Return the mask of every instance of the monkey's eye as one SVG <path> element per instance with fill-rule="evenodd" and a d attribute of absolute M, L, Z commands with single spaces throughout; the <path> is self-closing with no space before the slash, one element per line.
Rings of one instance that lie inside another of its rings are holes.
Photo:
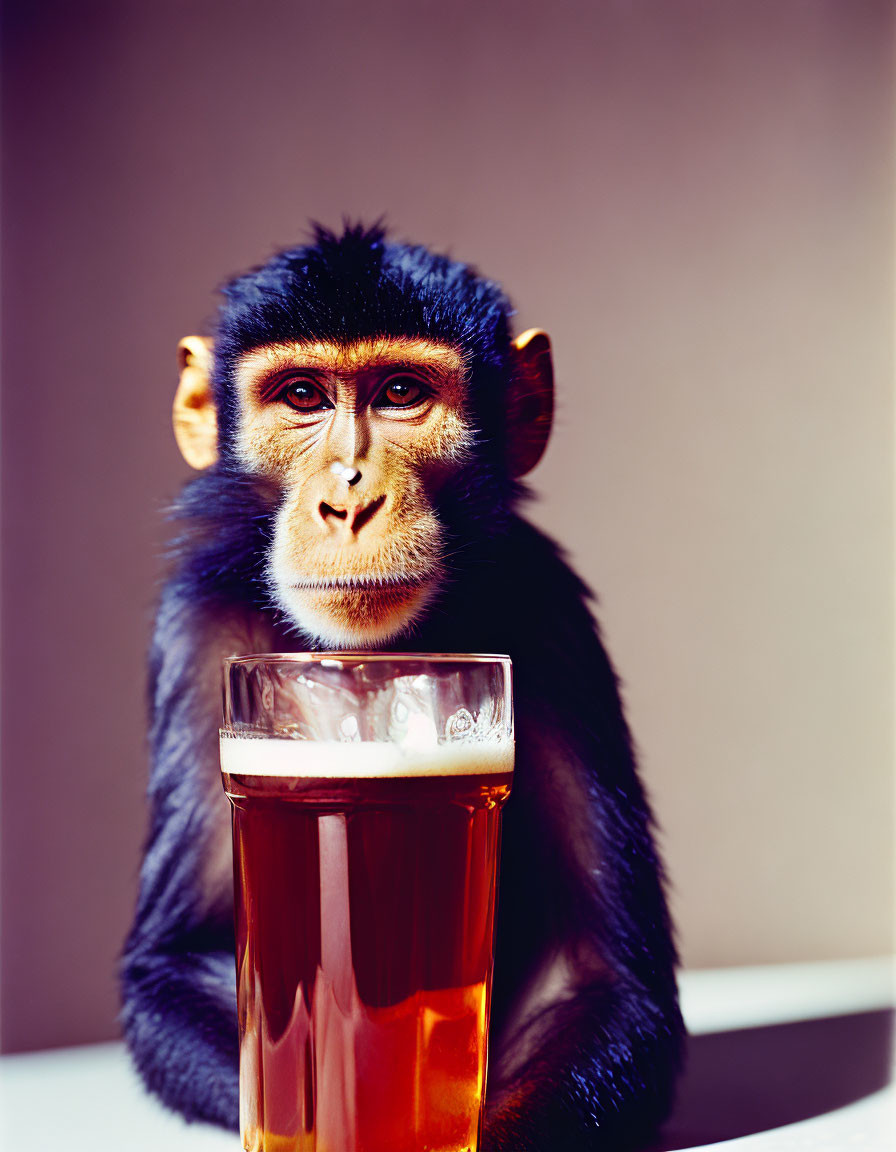
<path fill-rule="evenodd" d="M 378 408 L 411 408 L 418 404 L 428 394 L 422 383 L 412 376 L 406 375 L 391 377 L 382 389 L 373 405 Z"/>
<path fill-rule="evenodd" d="M 332 404 L 317 384 L 305 378 L 293 378 L 284 382 L 275 398 L 283 401 L 295 410 L 303 413 L 319 411 L 330 408 Z"/>

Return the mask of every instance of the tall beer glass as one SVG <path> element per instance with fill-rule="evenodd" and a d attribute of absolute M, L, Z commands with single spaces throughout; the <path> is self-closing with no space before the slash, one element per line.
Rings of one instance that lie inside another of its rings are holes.
<path fill-rule="evenodd" d="M 510 661 L 504 657 L 343 653 L 250 656 L 227 660 L 221 754 L 224 785 L 233 807 L 237 981 L 240 1039 L 240 1122 L 244 1148 L 258 1152 L 477 1152 L 484 1095 L 500 811 L 513 779 L 513 728 Z"/>

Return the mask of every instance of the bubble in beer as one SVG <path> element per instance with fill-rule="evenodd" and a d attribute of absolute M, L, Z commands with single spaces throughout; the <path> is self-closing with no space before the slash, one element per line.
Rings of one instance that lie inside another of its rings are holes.
<path fill-rule="evenodd" d="M 460 708 L 446 721 L 446 735 L 449 740 L 457 740 L 467 736 L 473 731 L 474 725 L 474 721 L 471 713 L 465 708 Z"/>
<path fill-rule="evenodd" d="M 353 714 L 349 714 L 344 717 L 340 723 L 340 731 L 343 739 L 347 742 L 355 742 L 361 739 L 357 717 Z"/>

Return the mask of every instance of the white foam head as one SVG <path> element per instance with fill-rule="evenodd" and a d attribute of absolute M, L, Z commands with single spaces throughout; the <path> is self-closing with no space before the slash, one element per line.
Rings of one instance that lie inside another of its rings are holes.
<path fill-rule="evenodd" d="M 261 776 L 319 778 L 366 778 L 437 776 L 450 776 L 513 772 L 514 743 L 509 740 L 487 741 L 458 741 L 424 747 L 419 744 L 403 747 L 389 742 L 360 742 L 314 741 L 274 737 L 240 736 L 222 730 L 220 743 L 222 773 L 233 776 Z"/>

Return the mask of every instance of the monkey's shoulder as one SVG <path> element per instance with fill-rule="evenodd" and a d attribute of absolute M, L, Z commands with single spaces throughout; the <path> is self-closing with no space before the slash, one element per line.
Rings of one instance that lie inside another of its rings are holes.
<path fill-rule="evenodd" d="M 521 694 L 552 703 L 561 730 L 568 730 L 569 713 L 568 702 L 578 703 L 582 695 L 605 698 L 615 711 L 618 707 L 618 680 L 595 613 L 596 596 L 572 567 L 562 547 L 522 517 L 514 516 L 507 532 L 495 548 L 495 563 L 489 575 L 488 614 L 505 649 L 514 661 L 515 682 Z"/>

